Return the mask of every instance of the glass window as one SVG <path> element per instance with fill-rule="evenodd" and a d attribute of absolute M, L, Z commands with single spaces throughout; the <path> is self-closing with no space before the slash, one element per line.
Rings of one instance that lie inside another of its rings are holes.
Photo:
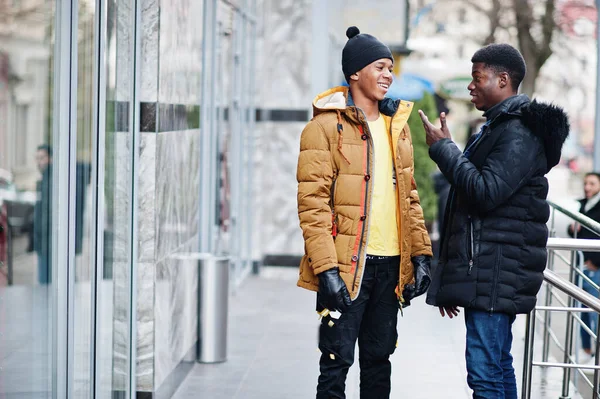
<path fill-rule="evenodd" d="M 101 194 L 104 204 L 103 221 L 103 238 L 104 252 L 98 262 L 103 262 L 103 275 L 98 284 L 99 298 L 98 308 L 99 326 L 97 332 L 98 339 L 97 362 L 97 392 L 99 398 L 114 399 L 127 398 L 126 393 L 129 388 L 131 363 L 130 350 L 131 341 L 130 318 L 131 284 L 131 230 L 132 220 L 131 189 L 132 185 L 133 139 L 130 127 L 131 94 L 134 82 L 132 71 L 133 57 L 131 53 L 132 29 L 135 19 L 129 0 L 116 0 L 107 2 L 105 57 L 105 88 L 106 96 L 104 121 L 105 125 L 104 150 L 104 190 Z"/>
<path fill-rule="evenodd" d="M 55 1 L 38 1 L 31 5 L 30 12 L 20 12 L 20 1 L 0 2 L 0 337 L 0 368 L 0 396 L 48 398 L 53 394 L 52 371 L 53 348 L 51 335 L 52 303 L 52 205 L 56 194 L 53 182 L 53 106 L 52 102 L 53 82 Z"/>
<path fill-rule="evenodd" d="M 95 212 L 96 214 L 93 185 L 90 184 L 96 173 L 97 132 L 94 119 L 97 105 L 97 92 L 94 84 L 96 71 L 95 64 L 97 57 L 95 53 L 97 37 L 95 26 L 96 1 L 78 1 L 77 74 L 76 139 L 75 180 L 74 193 L 75 199 L 74 242 L 75 249 L 73 304 L 73 342 L 68 345 L 73 347 L 73 367 L 72 392 L 73 398 L 91 398 L 93 349 L 95 342 L 92 333 L 94 318 L 95 299 L 93 295 L 96 269 Z"/>

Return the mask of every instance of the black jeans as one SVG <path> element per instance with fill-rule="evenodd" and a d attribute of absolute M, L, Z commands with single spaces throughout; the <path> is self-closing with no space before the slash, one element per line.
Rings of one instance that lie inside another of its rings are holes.
<path fill-rule="evenodd" d="M 360 381 L 360 399 L 374 398 L 379 399 L 389 398 L 391 383 L 391 365 L 388 358 L 395 350 L 397 339 L 397 321 L 399 305 L 395 290 L 398 283 L 400 255 L 381 259 L 367 259 L 359 295 L 353 302 L 348 311 L 342 314 L 338 320 L 323 316 L 319 331 L 319 348 L 322 354 L 320 360 L 320 373 L 317 390 L 317 399 L 345 398 L 345 382 L 348 371 L 354 360 L 356 339 L 358 339 L 359 349 Z M 322 310 L 317 297 L 317 311 Z M 329 327 L 329 321 L 333 321 L 333 325 Z"/>

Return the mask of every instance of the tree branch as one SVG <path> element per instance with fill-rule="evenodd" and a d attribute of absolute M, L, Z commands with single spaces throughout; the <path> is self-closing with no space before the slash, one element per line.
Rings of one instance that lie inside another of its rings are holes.
<path fill-rule="evenodd" d="M 529 1 L 517 0 L 513 0 L 514 12 L 516 19 L 517 31 L 517 35 L 519 46 L 525 57 L 532 56 L 536 53 L 537 44 L 530 31 L 530 29 L 533 23 L 533 17 L 532 10 L 528 2 Z"/>
<path fill-rule="evenodd" d="M 490 31 L 484 42 L 485 45 L 490 44 L 495 42 L 495 36 L 496 32 L 501 25 L 500 20 L 500 15 L 501 7 L 500 0 L 493 0 L 492 9 L 487 12 L 487 15 L 490 22 Z"/>
<path fill-rule="evenodd" d="M 472 0 L 464 0 L 464 4 L 465 3 L 469 6 L 476 11 L 484 14 L 489 15 L 489 10 L 481 6 L 480 1 Z M 499 0 L 494 0 L 494 2 L 495 2 Z"/>
<path fill-rule="evenodd" d="M 546 5 L 545 12 L 541 20 L 543 37 L 542 38 L 542 44 L 539 49 L 538 66 L 541 67 L 544 63 L 552 54 L 551 45 L 553 35 L 556 28 L 556 22 L 554 17 L 555 7 L 555 0 L 547 0 Z"/>

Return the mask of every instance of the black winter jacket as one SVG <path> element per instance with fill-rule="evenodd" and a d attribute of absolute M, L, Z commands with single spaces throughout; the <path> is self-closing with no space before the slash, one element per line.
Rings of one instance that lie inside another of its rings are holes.
<path fill-rule="evenodd" d="M 579 200 L 580 206 L 579 212 L 585 215 L 598 222 L 600 222 L 600 202 L 596 203 L 593 207 L 586 212 L 584 208 L 588 200 L 584 198 L 584 199 Z M 600 252 L 583 252 L 583 261 L 591 261 L 596 267 L 600 267 Z M 577 238 L 590 239 L 600 239 L 598 235 L 584 227 L 581 227 L 581 230 L 577 234 Z M 571 228 L 569 226 L 568 233 L 572 238 L 574 235 Z"/>
<path fill-rule="evenodd" d="M 569 134 L 569 123 L 566 115 L 560 108 L 530 100 L 524 95 L 516 95 L 505 100 L 485 113 L 489 123 L 467 158 L 450 139 L 443 139 L 432 145 L 429 154 L 452 185 L 445 214 L 439 263 L 434 272 L 426 303 L 437 306 L 458 306 L 493 312 L 503 312 L 511 315 L 530 312 L 535 305 L 537 293 L 541 285 L 547 257 L 546 248 L 548 233 L 546 223 L 549 216 L 549 207 L 546 202 L 548 183 L 544 175 L 559 162 L 562 145 Z"/>

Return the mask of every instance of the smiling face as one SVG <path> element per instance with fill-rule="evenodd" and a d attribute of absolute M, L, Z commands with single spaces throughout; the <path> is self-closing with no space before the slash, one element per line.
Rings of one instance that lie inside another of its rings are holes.
<path fill-rule="evenodd" d="M 472 98 L 471 101 L 478 110 L 485 111 L 507 98 L 515 94 L 511 87 L 509 76 L 506 72 L 497 72 L 484 63 L 478 62 L 473 64 L 472 69 L 472 80 L 467 87 Z"/>
<path fill-rule="evenodd" d="M 353 86 L 353 95 L 356 89 L 365 97 L 372 101 L 379 101 L 383 100 L 393 81 L 393 61 L 387 58 L 382 58 L 366 66 L 361 70 L 350 76 L 351 85 Z"/>

